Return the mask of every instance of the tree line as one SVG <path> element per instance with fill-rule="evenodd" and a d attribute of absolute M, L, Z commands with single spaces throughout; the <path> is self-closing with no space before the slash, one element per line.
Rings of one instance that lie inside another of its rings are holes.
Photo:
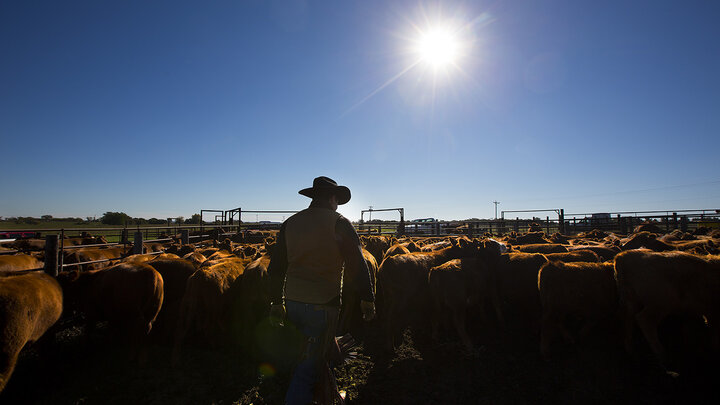
<path fill-rule="evenodd" d="M 92 217 L 85 217 L 85 219 L 78 217 L 54 217 L 51 215 L 43 215 L 39 217 L 8 217 L 6 218 L 0 217 L 0 221 L 32 225 L 42 222 L 72 222 L 76 224 L 82 224 L 94 222 L 99 222 L 106 225 L 165 225 L 171 222 L 174 224 L 200 224 L 201 219 L 199 214 L 194 214 L 189 218 L 185 219 L 183 216 L 167 219 L 132 217 L 123 212 L 105 212 L 100 218 Z"/>

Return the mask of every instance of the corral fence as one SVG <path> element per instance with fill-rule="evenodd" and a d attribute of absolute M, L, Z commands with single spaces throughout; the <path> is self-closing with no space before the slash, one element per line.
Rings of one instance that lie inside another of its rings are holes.
<path fill-rule="evenodd" d="M 628 234 L 638 225 L 648 223 L 655 225 L 661 231 L 668 232 L 677 229 L 687 232 L 692 232 L 700 228 L 720 228 L 720 209 L 649 211 L 630 211 L 606 213 L 585 213 L 565 214 L 564 209 L 540 209 L 536 210 L 509 210 L 503 211 L 500 219 L 446 221 L 430 218 L 406 221 L 401 213 L 401 221 L 387 221 L 377 220 L 361 221 L 357 226 L 358 232 L 363 235 L 452 236 L 466 235 L 472 237 L 488 234 L 495 236 L 502 236 L 511 232 L 520 233 L 527 232 L 531 226 L 544 232 L 549 235 L 556 232 L 566 235 L 574 235 L 596 229 L 621 234 Z M 362 210 L 361 219 L 365 212 L 374 212 L 383 210 Z M 550 215 L 538 216 L 539 213 L 553 213 L 552 218 Z M 516 215 L 515 218 L 508 218 L 509 215 Z"/>
<path fill-rule="evenodd" d="M 660 211 L 641 211 L 629 212 L 565 214 L 563 209 L 502 211 L 501 219 L 446 221 L 429 218 L 405 221 L 404 208 L 362 210 L 360 223 L 354 224 L 359 234 L 365 235 L 430 236 L 454 236 L 465 235 L 472 237 L 485 235 L 502 236 L 511 232 L 520 233 L 526 232 L 532 227 L 550 234 L 558 232 L 567 236 L 596 229 L 621 234 L 629 234 L 639 224 L 652 224 L 661 232 L 669 232 L 675 229 L 691 232 L 701 228 L 720 228 L 720 209 Z M 250 222 L 242 221 L 242 214 L 269 215 L 293 214 L 299 211 L 262 210 L 258 211 L 237 209 L 229 210 L 201 210 L 201 223 L 190 225 L 144 226 L 128 227 L 44 229 L 0 231 L 5 232 L 34 232 L 38 235 L 45 233 L 45 268 L 26 271 L 43 271 L 55 276 L 61 271 L 82 265 L 118 260 L 122 257 L 75 263 L 64 263 L 65 253 L 79 248 L 123 246 L 126 253 L 129 247 L 132 254 L 142 253 L 144 244 L 178 241 L 184 244 L 206 240 L 220 240 L 224 237 L 255 230 L 278 230 L 283 222 L 260 221 Z M 65 245 L 66 236 L 85 237 L 91 232 L 95 236 L 104 236 L 109 243 L 89 245 Z M 398 211 L 400 217 L 398 221 L 364 220 L 365 213 Z M 215 224 L 206 224 L 203 218 L 207 213 L 215 214 Z M 534 216 L 540 212 L 557 214 L 557 218 Z M 519 214 L 532 214 L 532 218 L 521 218 Z M 513 219 L 506 218 L 506 214 L 518 215 Z M 18 251 L 8 250 L 2 254 L 12 254 Z M 129 238 L 131 231 L 134 237 L 132 243 Z"/>
<path fill-rule="evenodd" d="M 44 268 L 25 270 L 25 272 L 40 271 L 42 270 L 51 275 L 56 276 L 59 272 L 83 265 L 106 262 L 121 259 L 120 257 L 74 263 L 64 263 L 65 254 L 76 249 L 98 247 L 96 248 L 123 247 L 123 251 L 132 254 L 143 254 L 144 244 L 151 243 L 162 243 L 178 241 L 184 244 L 199 242 L 205 240 L 219 240 L 223 237 L 233 235 L 237 232 L 238 226 L 200 224 L 196 225 L 150 226 L 127 228 L 129 227 L 87 228 L 34 229 L 35 234 L 45 234 Z M 65 245 L 66 237 L 87 237 L 91 232 L 94 237 L 102 236 L 109 240 L 116 240 L 113 242 L 95 244 Z M 17 249 L 2 252 L 8 254 L 18 253 Z M 147 254 L 159 254 L 163 252 L 150 252 Z M 131 242 L 128 236 L 132 233 L 133 237 Z M 19 232 L 15 230 L 11 232 Z"/>

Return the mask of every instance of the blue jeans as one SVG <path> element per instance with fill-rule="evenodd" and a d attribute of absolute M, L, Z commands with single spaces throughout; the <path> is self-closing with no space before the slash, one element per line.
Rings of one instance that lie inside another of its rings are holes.
<path fill-rule="evenodd" d="M 286 300 L 287 318 L 308 340 L 301 358 L 293 373 L 285 399 L 287 405 L 306 405 L 312 403 L 315 384 L 318 379 L 319 371 L 324 361 L 324 352 L 328 337 L 334 337 L 334 332 L 327 329 L 335 326 L 338 314 L 337 308 Z"/>

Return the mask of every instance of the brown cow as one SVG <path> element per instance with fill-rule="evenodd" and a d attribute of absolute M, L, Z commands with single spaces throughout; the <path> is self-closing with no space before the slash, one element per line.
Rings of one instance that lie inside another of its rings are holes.
<path fill-rule="evenodd" d="M 455 328 L 466 350 L 470 351 L 472 347 L 472 342 L 465 328 L 466 311 L 470 302 L 477 302 L 481 308 L 481 313 L 485 313 L 485 305 L 489 302 L 493 308 L 498 320 L 502 323 L 503 317 L 500 302 L 495 285 L 495 274 L 494 270 L 500 257 L 500 251 L 496 245 L 485 242 L 473 257 L 467 257 L 452 260 L 430 269 L 428 280 L 434 308 L 432 320 L 432 333 L 433 339 L 437 340 L 439 328 L 446 311 L 449 310 Z"/>
<path fill-rule="evenodd" d="M 539 270 L 547 261 L 544 255 L 535 253 L 509 253 L 500 257 L 497 273 L 497 286 L 498 294 L 502 303 L 502 309 L 505 320 L 509 326 L 520 328 L 525 331 L 529 328 L 534 331 L 538 330 L 541 313 L 541 305 L 537 285 L 537 278 Z"/>
<path fill-rule="evenodd" d="M 198 252 L 191 252 L 181 257 L 185 260 L 188 261 L 193 264 L 197 269 L 199 267 L 208 259 L 200 253 Z"/>
<path fill-rule="evenodd" d="M 411 253 L 408 247 L 401 243 L 397 243 L 388 248 L 383 257 L 382 260 L 384 260 L 388 257 L 395 256 L 395 255 Z M 413 242 L 412 244 L 419 249 L 413 251 L 420 251 L 420 248 Z"/>
<path fill-rule="evenodd" d="M 538 288 L 542 304 L 541 338 L 540 349 L 543 356 L 548 357 L 550 345 L 559 331 L 567 341 L 571 343 L 575 341 L 566 325 L 566 318 L 582 319 L 584 325 L 578 335 L 584 336 L 596 322 L 612 319 L 617 310 L 617 293 L 612 262 L 598 263 L 581 262 L 565 263 L 558 261 L 552 261 L 543 265 L 538 274 Z"/>
<path fill-rule="evenodd" d="M 186 260 L 169 258 L 171 259 L 158 259 L 146 262 L 146 264 L 154 268 L 163 278 L 164 294 L 162 307 L 153 325 L 152 334 L 154 338 L 163 343 L 172 344 L 171 339 L 176 330 L 180 312 L 180 308 L 183 297 L 184 297 L 188 279 L 195 272 L 196 267 L 191 263 Z"/>
<path fill-rule="evenodd" d="M 61 287 L 53 278 L 43 273 L 37 273 L 8 276 L 0 279 L 0 335 L 0 392 L 4 389 L 14 369 L 20 352 L 28 344 L 36 341 L 57 322 L 62 313 L 63 305 L 63 299 Z"/>
<path fill-rule="evenodd" d="M 234 342 L 239 344 L 243 349 L 252 352 L 254 347 L 253 333 L 260 321 L 269 315 L 270 302 L 269 281 L 267 270 L 270 262 L 272 249 L 270 248 L 267 253 L 249 263 L 238 277 L 231 284 L 226 294 L 225 304 L 229 309 L 231 336 Z"/>
<path fill-rule="evenodd" d="M 622 245 L 622 250 L 630 250 L 645 247 L 652 250 L 660 252 L 664 251 L 681 250 L 691 250 L 697 248 L 710 253 L 717 253 L 717 249 L 713 241 L 708 239 L 702 240 L 683 241 L 674 243 L 667 243 L 657 239 L 657 235 L 647 232 L 641 232 L 634 235 Z"/>
<path fill-rule="evenodd" d="M 658 326 L 663 319 L 670 315 L 677 314 L 704 316 L 713 333 L 713 344 L 716 351 L 720 346 L 720 256 L 703 257 L 681 252 L 655 252 L 644 250 L 632 250 L 619 254 L 615 259 L 615 269 L 619 294 L 626 311 L 626 328 L 625 345 L 628 352 L 632 352 L 632 341 L 633 323 L 636 321 L 660 362 L 664 363 L 666 359 L 665 349 L 658 336 Z"/>
<path fill-rule="evenodd" d="M 383 259 L 386 252 L 391 246 L 397 242 L 394 238 L 390 238 L 383 236 L 370 236 L 366 237 L 363 237 L 364 248 L 368 250 L 374 257 L 377 263 L 380 263 Z"/>
<path fill-rule="evenodd" d="M 122 262 L 127 263 L 143 263 L 151 261 L 167 259 L 180 259 L 180 257 L 175 254 L 169 253 L 151 254 L 139 254 L 131 255 L 122 259 Z"/>
<path fill-rule="evenodd" d="M 378 285 L 382 292 L 383 312 L 385 319 L 386 348 L 391 351 L 403 328 L 411 302 L 416 297 L 420 297 L 421 302 L 429 302 L 428 275 L 430 268 L 437 266 L 447 261 L 462 257 L 466 252 L 469 256 L 478 245 L 461 238 L 458 243 L 455 239 L 451 239 L 451 246 L 440 250 L 429 252 L 416 252 L 389 257 L 383 262 L 378 271 Z"/>
<path fill-rule="evenodd" d="M 121 263 L 115 266 L 100 270 L 81 272 L 76 271 L 59 273 L 58 278 L 65 295 L 66 309 L 77 310 L 85 314 L 89 334 L 97 321 L 107 321 L 112 335 L 124 338 L 131 349 L 136 351 L 143 344 L 146 336 L 150 331 L 163 303 L 164 287 L 162 276 L 153 268 L 146 264 Z"/>
<path fill-rule="evenodd" d="M 92 263 L 69 267 L 70 270 L 77 270 L 81 271 L 96 270 L 102 269 L 117 263 L 120 259 L 126 255 L 130 248 L 118 247 L 111 248 L 84 248 L 69 250 L 64 260 L 64 264 L 85 263 L 83 262 L 105 260 L 102 262 Z"/>
<path fill-rule="evenodd" d="M 45 249 L 45 239 L 20 239 L 15 241 L 10 245 L 17 250 L 22 252 L 41 251 Z"/>
<path fill-rule="evenodd" d="M 570 252 L 562 253 L 550 253 L 545 255 L 547 259 L 551 261 L 572 262 L 601 262 L 600 258 L 597 253 L 591 250 L 585 249 L 578 249 Z"/>
<path fill-rule="evenodd" d="M 569 251 L 584 250 L 589 250 L 594 252 L 600 257 L 601 261 L 608 261 L 612 260 L 617 254 L 621 252 L 620 248 L 616 246 L 589 245 L 583 245 L 581 244 L 568 247 Z"/>
<path fill-rule="evenodd" d="M 342 292 L 342 305 L 340 313 L 340 320 L 338 324 L 338 336 L 348 332 L 353 333 L 356 337 L 366 324 L 362 320 L 361 301 L 354 290 L 345 287 L 344 284 Z M 367 249 L 362 249 L 362 253 L 369 272 L 370 279 L 374 295 L 376 291 L 376 280 L 378 268 L 378 263 L 373 255 Z M 346 271 L 343 276 L 343 280 L 348 280 L 356 276 Z"/>
<path fill-rule="evenodd" d="M 548 240 L 543 236 L 545 236 L 544 232 L 530 232 L 523 235 L 519 235 L 514 238 L 516 242 L 513 244 L 520 245 L 537 244 L 552 243 Z"/>
<path fill-rule="evenodd" d="M 231 256 L 217 261 L 207 261 L 188 279 L 185 294 L 182 300 L 178 325 L 173 352 L 173 363 L 179 361 L 181 348 L 188 333 L 195 332 L 206 341 L 215 345 L 220 344 L 226 336 L 227 315 L 225 308 L 224 295 L 234 280 L 243 274 L 244 268 L 243 260 L 235 256 Z"/>
<path fill-rule="evenodd" d="M 4 272 L 8 272 L 41 268 L 43 267 L 43 263 L 35 257 L 31 255 L 21 254 L 14 255 L 6 255 L 0 256 L 0 271 Z"/>
<path fill-rule="evenodd" d="M 529 253 L 561 253 L 568 252 L 568 250 L 565 246 L 558 244 L 553 244 L 547 243 L 545 244 L 528 244 L 517 246 L 513 246 L 513 248 L 520 252 Z"/>

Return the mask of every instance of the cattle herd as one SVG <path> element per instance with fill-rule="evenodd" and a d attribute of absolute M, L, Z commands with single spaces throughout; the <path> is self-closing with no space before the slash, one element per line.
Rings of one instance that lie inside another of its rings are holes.
<path fill-rule="evenodd" d="M 445 336 L 459 342 L 458 349 L 471 358 L 478 350 L 478 338 L 469 326 L 480 325 L 507 335 L 524 335 L 535 342 L 542 357 L 549 360 L 598 331 L 617 331 L 617 342 L 606 342 L 623 346 L 629 357 L 641 350 L 652 354 L 650 361 L 668 368 L 668 349 L 661 324 L 670 317 L 701 325 L 697 329 L 675 331 L 684 339 L 683 333 L 702 333 L 700 350 L 709 357 L 717 356 L 720 341 L 720 231 L 704 228 L 688 234 L 678 230 L 665 234 L 643 224 L 627 236 L 596 230 L 573 236 L 543 233 L 532 227 L 527 233 L 470 238 L 466 236 L 418 237 L 361 236 L 365 257 L 376 291 L 378 320 L 368 324 L 361 320 L 358 297 L 344 290 L 338 336 L 348 332 L 361 337 L 371 329 L 381 335 L 384 352 L 393 353 L 400 343 L 406 328 L 419 313 L 433 341 Z M 55 278 L 36 270 L 43 265 L 44 243 L 40 240 L 18 240 L 1 247 L 19 252 L 0 256 L 0 392 L 8 383 L 22 350 L 32 342 L 42 355 L 42 347 L 70 324 L 81 322 L 85 336 L 90 336 L 98 323 L 106 325 L 116 347 L 122 347 L 130 362 L 142 362 L 152 344 L 170 347 L 170 365 L 183 361 L 184 346 L 197 345 L 219 348 L 235 345 L 252 354 L 258 344 L 254 331 L 269 315 L 268 266 L 272 256 L 275 236 L 272 231 L 245 231 L 221 242 L 213 241 L 182 245 L 179 236 L 172 242 L 146 244 L 145 253 L 132 255 L 125 247 L 81 247 L 106 242 L 101 238 L 85 237 L 65 239 L 64 260 L 65 264 L 83 263 L 63 271 Z"/>

